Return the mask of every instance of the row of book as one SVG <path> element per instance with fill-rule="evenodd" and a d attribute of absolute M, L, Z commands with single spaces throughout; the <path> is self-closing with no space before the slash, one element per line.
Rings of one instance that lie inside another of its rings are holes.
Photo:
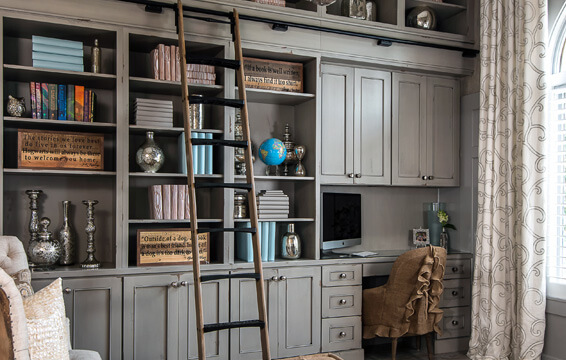
<path fill-rule="evenodd" d="M 152 127 L 173 127 L 173 102 L 170 100 L 158 100 L 152 99 L 136 98 L 134 102 L 134 120 L 136 125 Z"/>
<path fill-rule="evenodd" d="M 275 260 L 276 240 L 276 222 L 271 222 L 263 221 L 258 223 L 258 233 L 260 241 L 261 255 L 262 262 L 272 262 Z M 241 260 L 248 262 L 253 262 L 253 257 L 252 234 L 247 233 L 235 232 L 236 253 L 236 257 Z M 241 222 L 236 223 L 236 227 L 251 227 L 251 222 Z"/>
<path fill-rule="evenodd" d="M 172 45 L 158 44 L 157 47 L 150 52 L 151 68 L 151 73 L 154 79 L 158 80 L 181 81 L 181 66 L 179 50 L 178 46 Z M 215 66 L 194 64 L 187 64 L 187 79 L 189 83 L 213 85 L 216 83 Z"/>
<path fill-rule="evenodd" d="M 76 71 L 84 72 L 83 55 L 83 43 L 79 41 L 74 41 L 62 39 L 32 35 L 32 63 L 33 67 L 37 67 L 61 70 Z"/>
<path fill-rule="evenodd" d="M 192 147 L 193 151 L 192 153 L 193 157 L 193 166 L 194 174 L 207 174 L 209 175 L 213 174 L 213 145 L 196 145 Z M 186 152 L 184 132 L 178 136 L 178 166 L 182 174 L 187 174 Z M 212 133 L 207 133 L 191 131 L 191 138 L 210 139 L 214 138 Z"/>
<path fill-rule="evenodd" d="M 32 118 L 37 119 L 46 119 L 76 121 L 87 122 L 93 122 L 95 115 L 96 95 L 94 91 L 83 86 L 34 82 L 30 82 L 30 98 Z"/>
<path fill-rule="evenodd" d="M 156 219 L 160 220 L 164 219 L 171 220 L 190 219 L 190 211 L 188 191 L 188 185 L 165 184 L 161 185 L 152 185 L 148 187 L 149 203 L 149 215 L 150 219 Z"/>
<path fill-rule="evenodd" d="M 280 190 L 263 190 L 256 196 L 258 219 L 284 219 L 289 217 L 289 197 Z"/>

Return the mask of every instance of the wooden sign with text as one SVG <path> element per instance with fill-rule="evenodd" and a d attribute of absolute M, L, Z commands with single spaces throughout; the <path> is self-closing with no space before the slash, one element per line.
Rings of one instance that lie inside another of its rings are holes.
<path fill-rule="evenodd" d="M 167 229 L 145 230 L 138 229 L 137 234 L 137 266 L 176 265 L 192 264 L 192 244 L 191 240 L 192 234 L 190 230 L 186 229 Z M 209 263 L 209 233 L 203 233 L 198 235 L 199 257 L 201 263 Z"/>
<path fill-rule="evenodd" d="M 244 58 L 244 66 L 245 84 L 246 88 L 252 88 L 281 91 L 294 92 L 303 92 L 303 65 L 300 63 L 287 62 L 252 58 Z"/>
<path fill-rule="evenodd" d="M 103 170 L 104 166 L 104 134 L 99 134 L 51 131 L 39 130 L 18 129 L 18 168 L 41 169 L 69 169 L 92 170 Z"/>

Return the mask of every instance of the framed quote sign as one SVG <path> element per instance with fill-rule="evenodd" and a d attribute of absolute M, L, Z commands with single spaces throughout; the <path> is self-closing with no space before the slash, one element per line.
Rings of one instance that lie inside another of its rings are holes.
<path fill-rule="evenodd" d="M 161 229 L 145 230 L 139 229 L 137 232 L 137 266 L 176 265 L 192 264 L 193 259 L 191 238 L 192 236 L 190 229 Z M 198 235 L 199 253 L 200 263 L 209 263 L 209 233 L 203 233 Z"/>
<path fill-rule="evenodd" d="M 104 134 L 83 133 L 26 129 L 18 129 L 18 158 L 17 160 L 18 168 L 39 169 L 59 169 L 104 170 Z"/>

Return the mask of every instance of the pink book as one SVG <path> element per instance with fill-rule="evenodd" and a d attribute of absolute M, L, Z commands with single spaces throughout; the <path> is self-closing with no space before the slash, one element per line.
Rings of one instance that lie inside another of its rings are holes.
<path fill-rule="evenodd" d="M 178 186 L 176 185 L 171 185 L 171 219 L 175 219 L 173 220 L 179 219 L 178 216 Z"/>
<path fill-rule="evenodd" d="M 175 67 L 175 57 L 176 59 L 175 50 L 176 46 L 175 45 L 171 45 L 170 48 L 170 80 L 175 81 L 176 77 L 175 72 L 176 72 Z"/>
<path fill-rule="evenodd" d="M 163 215 L 163 219 L 171 219 L 171 185 L 167 184 L 166 185 L 162 185 L 162 199 Z"/>
<path fill-rule="evenodd" d="M 165 45 L 163 44 L 159 44 L 157 49 L 158 51 L 158 59 L 159 79 L 161 80 L 165 80 L 165 74 L 164 72 L 165 68 L 164 64 L 165 50 Z"/>
<path fill-rule="evenodd" d="M 185 185 L 176 185 L 178 189 L 178 207 L 177 214 L 179 219 L 185 219 L 185 214 L 186 196 L 186 192 Z"/>
<path fill-rule="evenodd" d="M 175 73 L 176 77 L 175 80 L 177 81 L 181 81 L 181 70 L 180 53 L 179 48 L 177 45 L 175 48 Z"/>
<path fill-rule="evenodd" d="M 37 110 L 36 99 L 35 82 L 30 82 L 30 102 L 32 117 L 33 119 L 37 119 Z"/>
<path fill-rule="evenodd" d="M 185 219 L 190 220 L 190 209 L 189 198 L 189 194 L 188 185 L 184 185 L 186 194 L 185 197 Z"/>
<path fill-rule="evenodd" d="M 170 81 L 171 79 L 171 47 L 169 46 L 164 46 L 164 74 L 165 78 L 163 79 Z"/>
<path fill-rule="evenodd" d="M 42 117 L 41 113 L 42 107 L 41 87 L 41 83 L 37 82 L 35 82 L 35 88 L 36 108 L 36 115 L 38 119 L 41 119 Z"/>
<path fill-rule="evenodd" d="M 150 52 L 151 70 L 151 72 L 153 79 L 159 80 L 159 66 L 158 51 L 159 50 L 155 49 Z"/>
<path fill-rule="evenodd" d="M 153 185 L 149 187 L 149 201 L 150 219 L 159 219 L 157 220 L 163 219 L 162 200 L 162 189 L 161 185 Z"/>

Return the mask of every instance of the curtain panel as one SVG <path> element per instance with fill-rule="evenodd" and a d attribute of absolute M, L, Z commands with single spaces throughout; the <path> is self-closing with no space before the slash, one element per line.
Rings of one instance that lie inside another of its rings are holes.
<path fill-rule="evenodd" d="M 478 191 L 478 218 L 472 296 L 472 332 L 468 356 L 472 359 L 539 359 L 542 353 L 545 327 L 545 244 L 544 223 L 546 219 L 544 208 L 544 161 L 546 84 L 545 80 L 546 0 L 480 0 L 480 62 L 480 109 Z"/>

